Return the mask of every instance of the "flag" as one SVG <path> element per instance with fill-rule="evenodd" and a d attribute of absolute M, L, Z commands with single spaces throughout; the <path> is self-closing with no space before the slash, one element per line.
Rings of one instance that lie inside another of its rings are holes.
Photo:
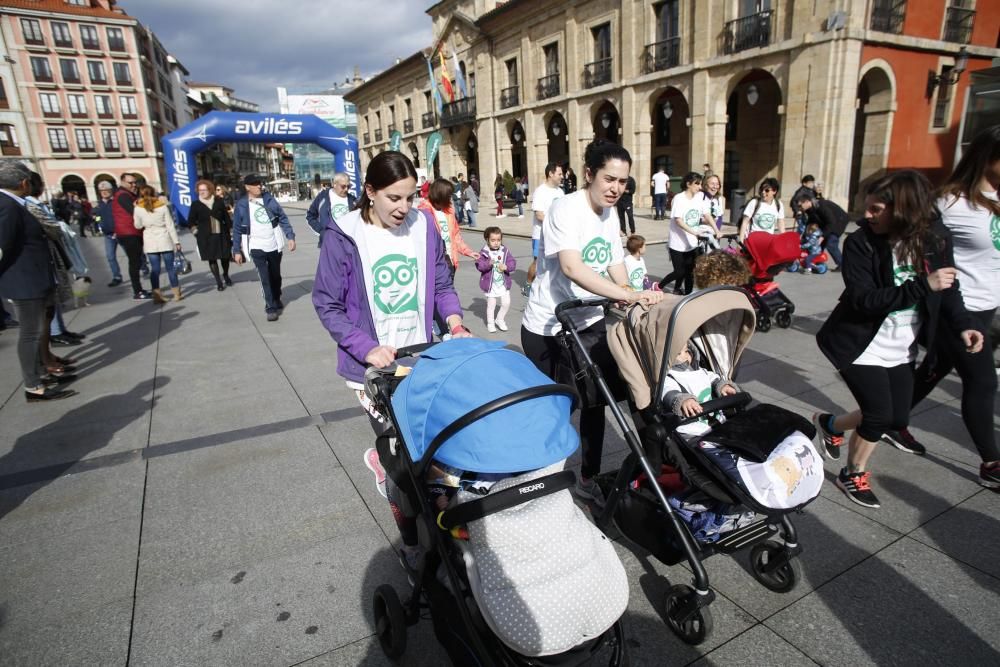
<path fill-rule="evenodd" d="M 457 57 L 457 52 L 453 49 L 453 53 L 452 57 L 456 83 L 459 93 L 463 99 L 468 97 L 468 92 L 464 78 L 462 74 L 459 61 Z"/>
<path fill-rule="evenodd" d="M 431 60 L 429 57 L 426 61 L 428 69 L 431 86 L 431 89 L 437 110 L 439 117 L 443 110 L 443 104 L 439 90 L 435 82 Z"/>
<path fill-rule="evenodd" d="M 442 88 L 446 97 L 448 98 L 448 102 L 455 102 L 455 94 L 447 73 L 447 68 L 443 53 L 439 49 L 438 54 L 442 70 L 441 75 L 441 80 Z"/>

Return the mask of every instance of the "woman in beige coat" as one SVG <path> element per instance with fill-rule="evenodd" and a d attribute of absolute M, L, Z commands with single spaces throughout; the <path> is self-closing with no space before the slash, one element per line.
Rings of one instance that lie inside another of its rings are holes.
<path fill-rule="evenodd" d="M 153 188 L 149 186 L 142 186 L 134 211 L 134 224 L 137 229 L 143 230 L 143 249 L 149 259 L 151 283 L 154 303 L 166 303 L 159 289 L 161 262 L 165 265 L 171 287 L 176 301 L 180 301 L 182 297 L 177 274 L 174 267 L 174 252 L 180 250 L 179 239 L 168 206 L 163 202 L 159 201 Z"/>

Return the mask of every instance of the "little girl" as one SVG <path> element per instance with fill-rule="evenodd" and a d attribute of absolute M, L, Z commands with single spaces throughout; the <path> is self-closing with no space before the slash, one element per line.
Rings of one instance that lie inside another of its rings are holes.
<path fill-rule="evenodd" d="M 515 258 L 502 243 L 503 236 L 500 227 L 492 226 L 484 229 L 484 237 L 487 243 L 482 249 L 476 261 L 476 266 L 481 273 L 480 286 L 487 298 L 487 310 L 486 314 L 487 328 L 490 333 L 495 333 L 497 329 L 504 332 L 508 330 L 505 318 L 510 306 L 511 273 L 515 270 L 516 264 Z M 495 313 L 498 298 L 500 302 L 499 312 Z"/>
<path fill-rule="evenodd" d="M 646 242 L 643 236 L 633 234 L 626 239 L 626 249 L 628 253 L 624 259 L 625 269 L 629 281 L 629 285 L 633 290 L 640 291 L 647 289 L 647 274 L 646 265 L 643 256 L 646 250 Z"/>

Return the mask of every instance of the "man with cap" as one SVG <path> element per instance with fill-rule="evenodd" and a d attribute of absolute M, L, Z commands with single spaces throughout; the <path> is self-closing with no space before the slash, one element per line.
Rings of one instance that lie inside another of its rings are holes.
<path fill-rule="evenodd" d="M 265 301 L 265 311 L 269 322 L 277 321 L 283 310 L 280 267 L 282 255 L 286 242 L 289 251 L 295 251 L 295 235 L 287 216 L 277 201 L 269 193 L 263 192 L 262 180 L 259 175 L 251 174 L 244 178 L 247 194 L 235 204 L 233 219 L 233 259 L 238 264 L 242 264 L 248 256 L 254 263 L 260 278 Z"/>

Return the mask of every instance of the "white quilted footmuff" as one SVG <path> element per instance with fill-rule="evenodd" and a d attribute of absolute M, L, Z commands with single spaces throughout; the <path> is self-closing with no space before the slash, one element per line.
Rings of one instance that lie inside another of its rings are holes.
<path fill-rule="evenodd" d="M 629 594 L 626 573 L 609 539 L 588 520 L 574 502 L 569 490 L 563 490 L 468 523 L 469 541 L 463 544 L 468 577 L 473 594 L 483 617 L 502 642 L 521 655 L 532 657 L 558 654 L 600 636 L 618 620 L 627 607 Z M 551 466 L 497 482 L 491 493 L 563 470 L 565 460 Z M 466 502 L 481 497 L 460 490 L 457 502 Z"/>

